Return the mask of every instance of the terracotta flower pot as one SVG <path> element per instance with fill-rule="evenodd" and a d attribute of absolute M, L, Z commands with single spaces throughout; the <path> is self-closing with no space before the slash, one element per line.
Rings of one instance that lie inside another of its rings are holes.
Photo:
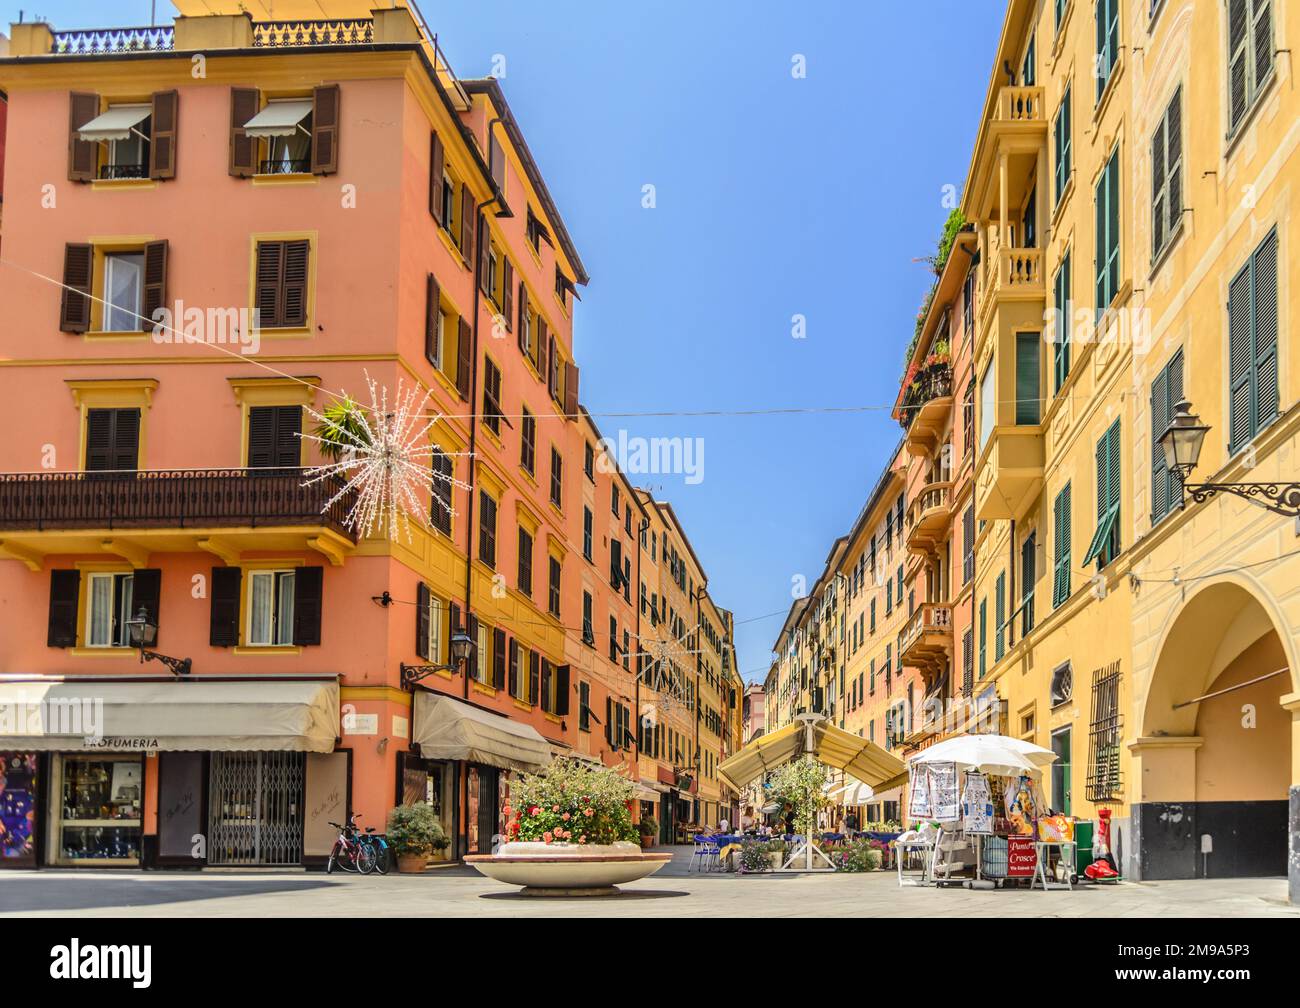
<path fill-rule="evenodd" d="M 399 873 L 410 874 L 423 873 L 427 868 L 430 857 L 426 854 L 403 854 L 397 856 L 397 865 Z"/>
<path fill-rule="evenodd" d="M 653 835 L 645 834 L 641 834 L 639 838 L 641 849 L 650 849 L 654 844 L 654 839 Z"/>

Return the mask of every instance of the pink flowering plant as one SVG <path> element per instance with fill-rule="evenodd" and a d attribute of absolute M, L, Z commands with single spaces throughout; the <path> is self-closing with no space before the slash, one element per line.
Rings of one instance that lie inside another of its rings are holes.
<path fill-rule="evenodd" d="M 636 788 L 630 780 L 611 770 L 596 768 L 575 760 L 561 758 L 554 761 L 538 775 L 525 775 L 511 786 L 511 819 L 507 827 L 508 840 L 577 845 L 610 844 L 621 841 L 638 842 L 637 830 L 630 818 Z"/>

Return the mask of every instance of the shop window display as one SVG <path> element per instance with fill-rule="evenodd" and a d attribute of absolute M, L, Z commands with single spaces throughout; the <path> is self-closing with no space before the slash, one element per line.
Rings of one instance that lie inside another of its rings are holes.
<path fill-rule="evenodd" d="M 30 864 L 34 859 L 34 846 L 37 788 L 39 784 L 37 754 L 22 752 L 2 752 L 0 756 L 0 864 Z"/>
<path fill-rule="evenodd" d="M 61 864 L 135 865 L 139 863 L 142 827 L 143 763 L 138 756 L 93 756 L 63 755 L 56 758 L 52 786 L 51 812 L 59 818 L 50 831 L 51 861 Z"/>

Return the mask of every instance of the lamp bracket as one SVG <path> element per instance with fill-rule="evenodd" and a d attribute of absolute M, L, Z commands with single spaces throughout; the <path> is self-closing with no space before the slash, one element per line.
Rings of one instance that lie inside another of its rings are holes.
<path fill-rule="evenodd" d="M 401 681 L 403 688 L 409 687 L 430 675 L 442 672 L 454 672 L 455 670 L 452 666 L 437 664 L 414 665 L 401 663 L 400 668 Z"/>
<path fill-rule="evenodd" d="M 1221 493 L 1229 493 L 1247 500 L 1277 514 L 1288 517 L 1300 517 L 1300 482 L 1260 482 L 1256 483 L 1211 483 L 1199 484 L 1185 483 L 1184 488 L 1195 503 L 1202 503 Z"/>
<path fill-rule="evenodd" d="M 141 648 L 141 664 L 148 660 L 157 661 L 165 665 L 171 672 L 179 677 L 185 677 L 190 675 L 192 668 L 192 660 L 188 658 L 180 659 L 147 650 Z"/>

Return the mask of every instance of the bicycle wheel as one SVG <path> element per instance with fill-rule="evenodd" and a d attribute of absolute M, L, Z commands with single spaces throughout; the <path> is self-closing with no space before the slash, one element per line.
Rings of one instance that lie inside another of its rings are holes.
<path fill-rule="evenodd" d="M 367 874 L 374 870 L 377 861 L 375 848 L 367 843 L 362 842 L 357 845 L 354 852 L 354 858 L 357 871 L 361 874 Z"/>
<path fill-rule="evenodd" d="M 326 869 L 326 874 L 333 874 L 336 870 L 348 872 L 353 872 L 357 870 L 352 856 L 340 841 L 336 841 L 327 860 Z"/>
<path fill-rule="evenodd" d="M 390 854 L 387 846 L 376 841 L 370 845 L 374 851 L 375 857 L 374 871 L 382 875 L 386 875 L 390 867 Z"/>

